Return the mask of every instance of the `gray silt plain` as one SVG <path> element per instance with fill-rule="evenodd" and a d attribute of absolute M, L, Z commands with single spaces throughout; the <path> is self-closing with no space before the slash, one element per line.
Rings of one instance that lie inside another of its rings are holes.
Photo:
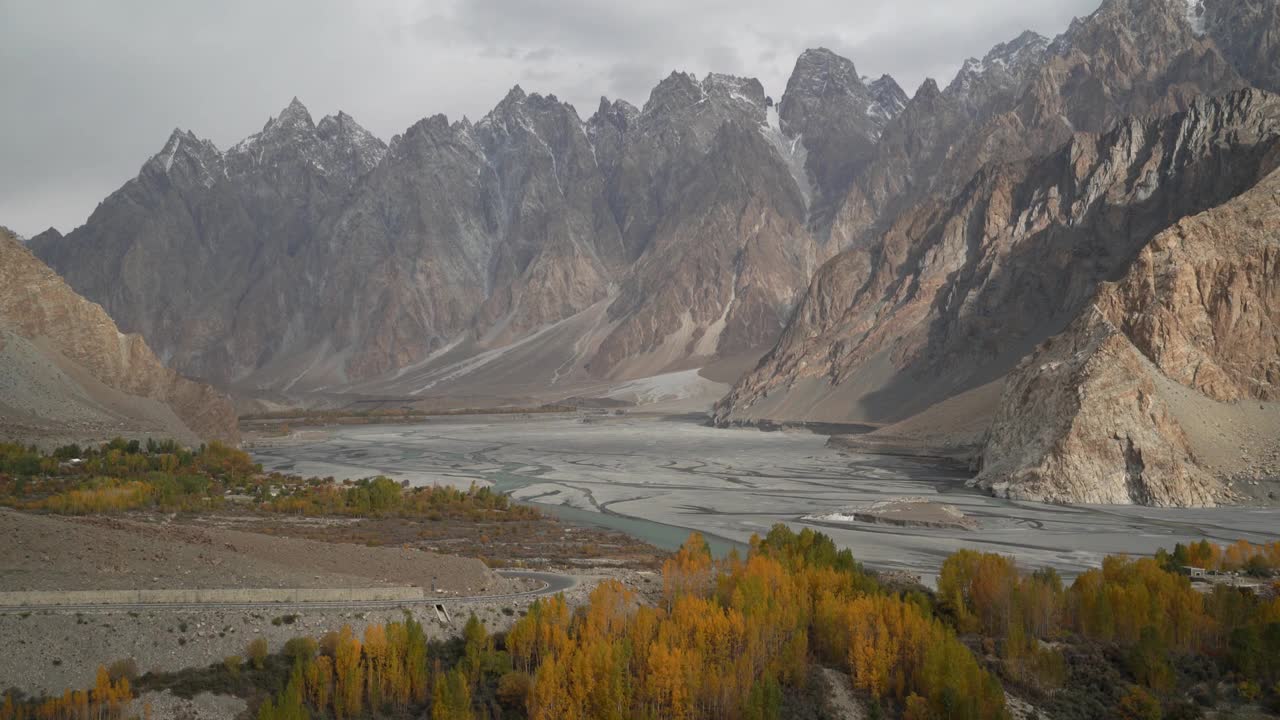
<path fill-rule="evenodd" d="M 997 499 L 964 487 L 968 475 L 948 466 L 924 460 L 851 454 L 825 447 L 825 436 L 810 433 L 708 428 L 696 420 L 637 417 L 583 419 L 557 416 L 525 418 L 450 418 L 412 426 L 337 427 L 323 437 L 255 451 L 255 457 L 267 469 L 345 479 L 381 474 L 419 484 L 488 483 L 522 501 L 535 503 L 568 520 L 612 526 L 669 549 L 677 546 L 692 529 L 707 534 L 721 552 L 782 521 L 798 530 L 808 526 L 825 532 L 870 567 L 911 572 L 932 583 L 943 558 L 959 548 L 1013 555 L 1024 569 L 1052 565 L 1068 578 L 1097 565 L 1106 554 L 1149 554 L 1162 547 L 1203 538 L 1225 544 L 1241 538 L 1255 542 L 1280 540 L 1280 508 L 1165 509 L 1124 506 L 1060 506 Z M 921 496 L 954 506 L 979 523 L 977 530 L 893 526 L 863 523 L 837 524 L 803 520 L 803 516 L 833 512 L 852 505 L 905 496 Z"/>

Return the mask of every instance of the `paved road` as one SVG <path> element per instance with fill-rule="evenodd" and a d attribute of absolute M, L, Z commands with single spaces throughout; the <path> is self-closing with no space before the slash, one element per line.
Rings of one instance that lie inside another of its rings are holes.
<path fill-rule="evenodd" d="M 523 578 L 535 580 L 543 584 L 539 589 L 509 594 L 466 596 L 445 596 L 431 597 L 420 600 L 385 600 L 325 602 L 227 602 L 205 603 L 158 603 L 0 606 L 0 613 L 7 614 L 36 611 L 77 612 L 110 611 L 114 612 L 163 610 L 174 611 L 243 610 L 265 609 L 334 610 L 384 608 L 441 604 L 446 606 L 477 601 L 497 601 L 539 598 L 564 592 L 576 586 L 578 580 L 571 576 L 543 572 L 514 570 L 499 570 L 497 574 L 511 578 Z"/>

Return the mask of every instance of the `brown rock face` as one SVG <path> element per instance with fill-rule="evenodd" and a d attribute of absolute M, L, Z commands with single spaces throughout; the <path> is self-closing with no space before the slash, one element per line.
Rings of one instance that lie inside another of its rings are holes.
<path fill-rule="evenodd" d="M 1245 196 L 1202 215 L 1186 219 L 1148 244 L 1133 262 L 1123 282 L 1106 288 L 1097 301 L 1098 308 L 1167 377 L 1221 403 L 1253 399 L 1280 402 L 1280 247 L 1276 192 L 1280 184 L 1274 175 Z"/>
<path fill-rule="evenodd" d="M 1043 345 L 1011 375 L 984 452 L 984 467 L 977 484 L 1009 497 L 1062 502 L 1135 503 L 1174 506 L 1210 505 L 1223 494 L 1220 475 L 1205 467 L 1195 449 L 1203 418 L 1232 413 L 1235 400 L 1276 401 L 1280 368 L 1280 173 L 1273 173 L 1254 188 L 1222 206 L 1184 220 L 1147 243 L 1120 282 L 1103 285 L 1094 303 L 1063 333 Z M 1280 446 L 1280 427 L 1261 427 L 1259 447 L 1246 448 L 1256 455 L 1273 456 Z"/>
<path fill-rule="evenodd" d="M 1128 339 L 1093 308 L 1065 332 L 1044 345 L 1010 377 L 984 452 L 984 469 L 976 484 L 1001 496 L 1038 502 L 1172 506 L 1213 506 L 1222 487 L 1196 464 L 1191 446 L 1162 391 L 1157 372 Z"/>
<path fill-rule="evenodd" d="M 5 334 L 6 366 L 0 369 L 5 374 L 22 374 L 18 389 L 31 396 L 29 405 L 10 407 L 8 398 L 0 399 L 6 421 L 38 428 L 46 421 L 77 414 L 87 420 L 65 430 L 83 437 L 107 437 L 141 432 L 237 443 L 239 439 L 235 414 L 228 399 L 207 386 L 190 381 L 163 366 L 139 335 L 123 335 L 101 307 L 80 297 L 11 235 L 0 235 L 0 329 Z M 47 395 L 36 397 L 28 373 L 53 376 Z M 8 365 L 23 358 L 37 369 Z M 100 386 L 121 393 L 100 392 Z"/>

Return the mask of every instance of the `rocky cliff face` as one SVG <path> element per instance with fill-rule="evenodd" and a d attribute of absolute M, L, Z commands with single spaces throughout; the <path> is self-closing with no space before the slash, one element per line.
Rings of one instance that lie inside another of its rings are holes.
<path fill-rule="evenodd" d="M 1252 186 L 1271 163 L 1280 133 L 1280 100 L 1257 90 L 1245 90 L 1217 99 L 1201 98 L 1187 112 L 1164 118 L 1128 120 L 1105 135 L 1079 134 L 1054 154 L 1035 162 L 987 166 L 953 201 L 925 203 L 893 226 L 874 246 L 844 253 L 820 269 L 777 346 L 719 405 L 720 422 L 779 418 L 779 414 L 831 422 L 890 422 L 904 418 L 942 399 L 1000 378 L 1037 344 L 1070 323 L 1104 280 L 1120 275 L 1150 239 L 1186 215 L 1223 203 Z"/>
<path fill-rule="evenodd" d="M 1206 418 L 1224 418 L 1237 410 L 1240 399 L 1276 403 L 1280 374 L 1280 173 L 1273 173 L 1254 188 L 1222 206 L 1178 223 L 1146 244 L 1120 281 L 1104 285 L 1091 305 L 1061 334 L 1038 348 L 1011 374 L 985 449 L 978 484 L 1008 497 L 1064 502 L 1131 503 L 1177 506 L 1210 505 L 1227 494 L 1223 481 L 1241 469 L 1238 457 L 1226 463 L 1215 462 L 1204 448 L 1232 447 L 1246 439 L 1245 455 L 1275 459 L 1280 448 L 1280 432 L 1275 413 L 1251 434 L 1224 439 L 1203 437 Z"/>
<path fill-rule="evenodd" d="M 36 441 L 58 436 L 79 440 L 103 440 L 116 435 L 151 434 L 190 440 L 216 440 L 238 443 L 237 421 L 229 400 L 207 386 L 184 379 L 162 365 L 140 336 L 121 334 L 102 308 L 81 298 L 9 233 L 0 233 L 0 387 L 0 423 L 7 437 Z"/>

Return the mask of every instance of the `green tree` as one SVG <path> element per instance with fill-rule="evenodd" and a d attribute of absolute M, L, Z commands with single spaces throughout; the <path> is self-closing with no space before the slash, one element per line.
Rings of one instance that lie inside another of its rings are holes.
<path fill-rule="evenodd" d="M 1120 700 L 1113 711 L 1113 720 L 1162 720 L 1161 707 L 1157 699 L 1141 687 L 1133 686 Z"/>
<path fill-rule="evenodd" d="M 466 675 L 457 668 L 437 677 L 432 701 L 431 720 L 474 720 L 472 707 L 470 686 Z"/>
<path fill-rule="evenodd" d="M 265 638 L 256 638 L 247 646 L 247 654 L 254 668 L 259 670 L 263 669 L 267 657 L 269 653 L 269 646 Z"/>

